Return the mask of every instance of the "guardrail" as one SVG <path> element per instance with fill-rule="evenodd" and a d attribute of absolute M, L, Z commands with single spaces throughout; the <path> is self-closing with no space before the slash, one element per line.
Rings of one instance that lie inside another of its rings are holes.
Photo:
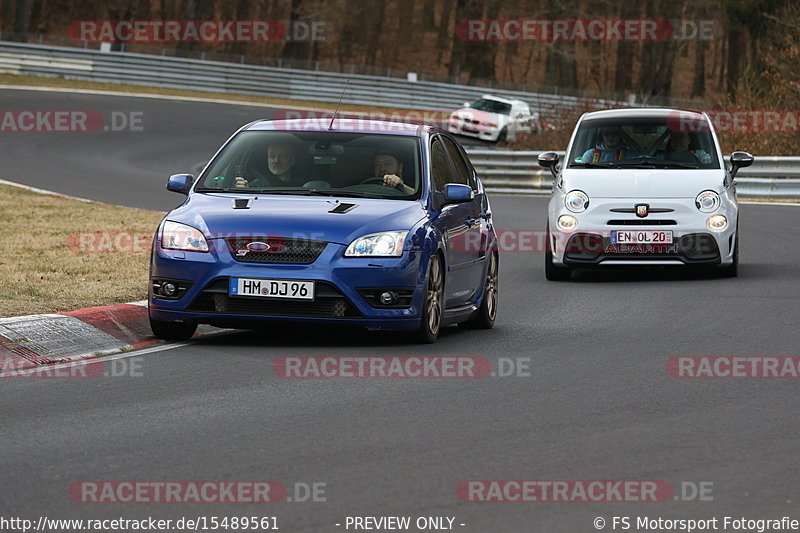
<path fill-rule="evenodd" d="M 562 114 L 565 108 L 627 106 L 626 102 L 563 95 L 491 89 L 480 87 L 424 81 L 413 81 L 375 76 L 280 68 L 184 58 L 76 48 L 47 46 L 6 41 L 0 41 L 0 73 L 26 74 L 103 82 L 124 83 L 226 93 L 262 95 L 297 100 L 337 102 L 348 85 L 342 101 L 346 103 L 399 109 L 452 110 L 460 108 L 464 102 L 492 93 L 526 101 L 544 117 Z"/>
<path fill-rule="evenodd" d="M 466 147 L 471 160 L 489 192 L 537 195 L 549 195 L 552 189 L 553 179 L 549 170 L 538 166 L 538 156 L 541 151 L 519 151 Z M 743 197 L 773 199 L 793 199 L 800 198 L 800 157 L 755 156 L 755 160 L 752 166 L 740 169 L 735 180 L 738 196 Z M 565 152 L 557 152 L 562 160 L 565 156 Z"/>
<path fill-rule="evenodd" d="M 351 104 L 407 109 L 450 110 L 460 107 L 464 101 L 479 97 L 487 92 L 486 88 L 421 81 L 415 82 L 385 77 L 278 68 L 192 59 L 41 45 L 0 41 L 0 73 L 25 74 L 117 83 L 125 83 L 227 93 L 264 95 L 289 99 L 337 102 L 347 85 L 342 101 Z M 549 194 L 553 179 L 548 171 L 537 166 L 538 152 L 468 148 L 473 163 L 482 175 L 489 191 L 524 194 Z M 740 196 L 766 198 L 800 198 L 800 178 L 800 163 L 800 157 L 757 157 L 754 166 L 739 171 L 736 181 Z M 627 106 L 626 102 L 517 91 L 499 91 L 502 95 L 526 101 L 544 117 L 578 106 L 602 107 Z"/>

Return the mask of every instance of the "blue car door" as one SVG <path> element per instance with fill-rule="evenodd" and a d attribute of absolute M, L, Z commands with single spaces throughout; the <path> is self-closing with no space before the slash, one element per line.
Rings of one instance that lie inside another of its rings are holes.
<path fill-rule="evenodd" d="M 445 283 L 445 295 L 447 307 L 453 307 L 467 302 L 480 286 L 481 234 L 480 202 L 472 201 L 455 203 L 444 205 L 434 223 L 444 237 L 447 257 L 447 269 Z M 445 183 L 455 183 L 469 185 L 465 168 L 461 173 L 449 154 L 453 150 L 457 151 L 456 145 L 448 146 L 454 142 L 444 136 L 434 135 L 431 141 L 431 174 L 434 193 L 441 201 Z"/>

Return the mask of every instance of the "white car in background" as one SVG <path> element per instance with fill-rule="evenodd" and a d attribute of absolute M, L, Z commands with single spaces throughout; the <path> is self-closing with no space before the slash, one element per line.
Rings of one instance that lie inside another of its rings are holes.
<path fill-rule="evenodd" d="M 511 99 L 489 95 L 484 95 L 471 103 L 465 103 L 463 108 L 453 112 L 449 117 L 448 132 L 473 137 L 492 142 L 501 142 L 514 139 L 518 133 L 537 133 L 539 129 L 539 113 L 533 113 L 527 103 L 520 100 Z"/>

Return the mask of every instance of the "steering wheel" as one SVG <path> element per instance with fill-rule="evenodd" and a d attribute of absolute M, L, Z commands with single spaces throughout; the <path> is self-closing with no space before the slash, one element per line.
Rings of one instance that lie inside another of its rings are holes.
<path fill-rule="evenodd" d="M 384 178 L 382 177 L 374 177 L 366 179 L 359 183 L 362 184 L 379 184 L 384 186 L 388 188 L 393 188 L 384 184 Z"/>
<path fill-rule="evenodd" d="M 693 153 L 689 151 L 685 151 L 674 151 L 668 154 L 668 159 L 674 161 L 678 162 L 700 164 L 700 159 Z"/>

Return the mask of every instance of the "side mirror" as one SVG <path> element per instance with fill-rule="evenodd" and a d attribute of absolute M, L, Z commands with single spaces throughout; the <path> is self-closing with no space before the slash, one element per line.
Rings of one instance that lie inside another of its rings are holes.
<path fill-rule="evenodd" d="M 559 155 L 555 152 L 544 152 L 546 153 L 541 153 L 538 157 L 539 166 L 546 168 L 549 168 L 553 176 L 557 177 L 556 166 L 559 160 Z"/>
<path fill-rule="evenodd" d="M 444 185 L 443 194 L 445 203 L 457 203 L 471 201 L 474 197 L 473 189 L 467 185 L 453 183 L 449 183 Z"/>
<path fill-rule="evenodd" d="M 750 154 L 746 152 L 736 151 L 731 154 L 730 159 L 731 167 L 731 178 L 735 177 L 736 174 L 740 168 L 747 167 L 752 165 L 754 161 L 754 157 Z"/>
<path fill-rule="evenodd" d="M 194 182 L 194 176 L 190 174 L 178 174 L 170 176 L 166 187 L 169 191 L 188 195 L 189 190 Z"/>
<path fill-rule="evenodd" d="M 470 102 L 464 102 L 463 104 L 463 108 L 469 108 L 471 107 Z"/>

